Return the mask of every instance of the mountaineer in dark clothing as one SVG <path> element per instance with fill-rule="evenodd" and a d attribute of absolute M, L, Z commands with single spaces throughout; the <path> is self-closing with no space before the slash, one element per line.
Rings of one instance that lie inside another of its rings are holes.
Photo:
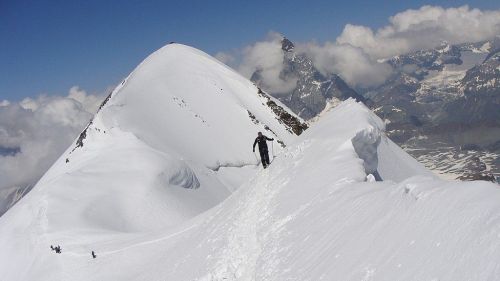
<path fill-rule="evenodd" d="M 254 142 L 253 147 L 253 152 L 255 152 L 255 145 L 258 143 L 259 150 L 262 163 L 264 168 L 265 168 L 270 164 L 267 145 L 266 140 L 273 141 L 274 139 L 268 137 L 263 135 L 261 132 L 258 132 L 258 135 Z"/>

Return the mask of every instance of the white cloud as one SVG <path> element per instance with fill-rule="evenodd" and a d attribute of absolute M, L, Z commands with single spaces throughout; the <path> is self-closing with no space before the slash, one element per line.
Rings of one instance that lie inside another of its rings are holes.
<path fill-rule="evenodd" d="M 368 27 L 347 24 L 342 33 L 335 41 L 340 44 L 349 44 L 361 48 L 373 58 L 382 58 L 396 55 L 420 49 L 431 48 L 445 41 L 454 44 L 469 42 L 475 42 L 488 39 L 500 34 L 500 10 L 483 11 L 465 6 L 454 8 L 444 8 L 437 6 L 424 6 L 417 10 L 411 9 L 396 14 L 389 19 L 390 24 L 375 31 Z"/>
<path fill-rule="evenodd" d="M 345 26 L 343 32 L 334 40 L 320 44 L 315 42 L 296 43 L 296 51 L 308 54 L 312 59 L 316 68 L 325 75 L 332 74 L 337 74 L 347 81 L 351 86 L 369 87 L 378 85 L 386 80 L 391 74 L 391 68 L 385 63 L 379 62 L 381 58 L 386 58 L 416 50 L 435 47 L 444 41 L 454 44 L 469 42 L 476 42 L 492 38 L 500 33 L 500 10 L 488 11 L 483 11 L 465 6 L 454 8 L 444 8 L 436 6 L 424 6 L 416 10 L 410 9 L 399 13 L 389 18 L 389 24 L 377 30 L 364 26 L 349 24 Z M 256 70 L 261 70 L 263 89 L 275 93 L 284 93 L 293 89 L 297 83 L 295 78 L 279 76 L 284 67 L 280 41 L 282 37 L 278 33 L 270 32 L 265 40 L 257 42 L 244 48 L 239 54 L 240 59 L 236 59 L 231 55 L 231 64 L 235 61 L 241 61 L 240 65 L 235 68 L 249 79 Z M 226 57 L 220 53 L 219 58 L 227 61 Z"/>
<path fill-rule="evenodd" d="M 297 51 L 305 53 L 312 59 L 313 63 L 318 70 L 325 75 L 332 74 L 337 74 L 343 78 L 349 85 L 365 87 L 381 84 L 389 77 L 392 71 L 391 67 L 385 63 L 379 63 L 366 54 L 362 49 L 349 45 L 328 42 L 322 45 L 315 43 L 311 43 L 301 44 L 296 47 Z"/>
<path fill-rule="evenodd" d="M 75 139 L 92 117 L 105 95 L 90 95 L 77 87 L 72 87 L 67 97 L 51 96 L 40 96 L 36 98 L 28 98 L 18 103 L 10 102 L 2 102 L 0 109 L 0 151 L 18 152 L 0 154 L 0 193 L 15 186 L 24 186 L 35 183 L 40 177 Z"/>
<path fill-rule="evenodd" d="M 359 26 L 347 24 L 344 29 L 341 35 L 336 40 L 337 45 L 349 45 L 360 48 L 364 53 L 373 58 L 383 58 L 404 53 L 410 50 L 410 47 L 406 41 L 399 38 L 385 38 L 382 41 L 370 28 L 363 26 Z"/>
<path fill-rule="evenodd" d="M 312 60 L 315 67 L 324 75 L 334 74 L 338 74 L 352 86 L 370 86 L 384 82 L 387 77 L 391 74 L 391 68 L 386 64 L 379 63 L 364 52 L 361 48 L 346 44 L 340 44 L 328 42 L 322 45 L 314 42 L 307 43 L 299 43 L 295 45 L 296 52 L 307 54 Z M 284 68 L 284 56 L 281 47 L 281 41 L 283 37 L 279 34 L 271 32 L 266 40 L 257 42 L 255 44 L 248 46 L 241 52 L 242 58 L 242 62 L 238 68 L 239 72 L 249 79 L 256 70 L 260 71 L 262 87 L 265 90 L 276 94 L 289 92 L 295 88 L 297 80 L 296 77 L 284 76 L 282 72 Z"/>
<path fill-rule="evenodd" d="M 290 91 L 295 88 L 297 80 L 293 77 L 284 77 L 280 75 L 284 67 L 283 61 L 284 59 L 281 47 L 281 42 L 282 36 L 274 32 L 270 32 L 267 39 L 246 47 L 242 52 L 243 58 L 241 63 L 238 69 L 241 74 L 248 78 L 250 78 L 255 71 L 259 71 L 262 78 L 262 88 L 267 91 L 275 93 L 285 93 Z"/>
<path fill-rule="evenodd" d="M 231 65 L 235 62 L 236 58 L 231 54 L 224 52 L 219 52 L 215 54 L 214 57 L 223 63 L 227 65 Z"/>
<path fill-rule="evenodd" d="M 79 88 L 79 86 L 74 86 L 69 89 L 68 99 L 69 98 L 74 99 L 80 103 L 86 111 L 91 112 L 96 112 L 98 108 L 103 100 L 103 95 L 89 95 L 86 91 Z M 108 88 L 105 92 L 109 92 L 113 89 Z"/>

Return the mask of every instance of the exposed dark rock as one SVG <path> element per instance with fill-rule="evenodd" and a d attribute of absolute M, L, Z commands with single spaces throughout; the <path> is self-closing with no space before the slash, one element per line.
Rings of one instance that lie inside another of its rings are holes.
<path fill-rule="evenodd" d="M 474 181 L 478 180 L 487 181 L 491 182 L 496 183 L 497 181 L 494 175 L 490 174 L 466 174 L 462 176 L 460 176 L 457 178 L 458 180 L 467 181 Z"/>
<path fill-rule="evenodd" d="M 75 147 L 72 151 L 79 147 L 83 147 L 83 142 L 86 138 L 87 134 L 87 131 L 90 125 L 93 123 L 92 120 L 91 120 L 86 127 L 81 133 L 78 138 L 76 142 L 76 146 Z"/>
<path fill-rule="evenodd" d="M 99 107 L 97 112 L 99 112 L 109 100 L 111 98 L 112 94 L 112 91 L 105 99 L 101 104 Z M 123 82 L 122 83 L 123 85 Z"/>
<path fill-rule="evenodd" d="M 468 151 L 466 150 L 482 151 L 482 148 L 479 146 L 475 144 L 465 144 L 461 146 L 460 149 L 463 150 Z"/>
<path fill-rule="evenodd" d="M 282 47 L 284 68 L 280 74 L 280 78 L 287 81 L 292 81 L 296 80 L 296 87 L 288 93 L 268 93 L 278 99 L 300 117 L 306 120 L 311 119 L 321 112 L 332 99 L 345 100 L 349 98 L 353 98 L 370 106 L 369 100 L 359 94 L 345 83 L 342 78 L 334 74 L 326 76 L 317 70 L 313 64 L 311 59 L 305 54 L 297 53 L 292 42 L 284 37 L 281 42 Z M 250 79 L 261 87 L 265 87 L 265 81 L 263 81 L 260 70 L 256 70 Z"/>
<path fill-rule="evenodd" d="M 272 133 L 275 137 L 278 143 L 283 147 L 285 147 L 286 146 L 283 141 L 279 140 L 277 135 L 273 130 L 269 128 L 270 127 L 266 125 L 265 124 L 264 129 Z M 258 124 L 261 123 L 256 117 L 256 116 L 252 114 L 248 109 L 247 111 L 248 113 L 250 118 L 254 124 Z"/>
<path fill-rule="evenodd" d="M 307 124 L 300 121 L 300 119 L 294 116 L 282 107 L 280 106 L 274 101 L 264 92 L 258 87 L 258 95 L 259 95 L 267 100 L 266 105 L 269 106 L 277 117 L 277 120 L 282 124 L 284 124 L 288 131 L 292 132 L 297 135 L 299 135 L 308 128 Z"/>
<path fill-rule="evenodd" d="M 93 119 L 91 119 L 85 128 L 80 134 L 76 142 L 76 146 L 73 148 L 71 152 L 80 147 L 83 147 L 84 143 L 84 139 L 85 140 L 87 136 L 87 132 L 88 128 L 92 125 L 93 121 Z M 112 95 L 112 91 L 104 100 L 99 107 L 97 113 L 99 112 L 110 99 Z M 99 129 L 98 129 L 99 131 L 101 130 Z"/>
<path fill-rule="evenodd" d="M 294 44 L 289 40 L 285 37 L 284 37 L 281 42 L 282 44 L 282 50 L 286 52 L 290 52 L 294 50 Z"/>
<path fill-rule="evenodd" d="M 413 115 L 410 116 L 410 121 L 413 125 L 417 127 L 421 127 L 423 124 L 419 119 L 417 116 Z"/>
<path fill-rule="evenodd" d="M 260 122 L 256 117 L 256 116 L 252 114 L 248 109 L 247 111 L 250 118 L 254 124 L 259 124 Z"/>

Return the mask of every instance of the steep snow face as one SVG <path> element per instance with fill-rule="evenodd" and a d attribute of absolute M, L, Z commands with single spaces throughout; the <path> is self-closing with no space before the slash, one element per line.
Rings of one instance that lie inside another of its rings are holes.
<path fill-rule="evenodd" d="M 108 241 L 176 226 L 220 203 L 244 181 L 254 175 L 257 170 L 258 159 L 252 151 L 252 145 L 258 131 L 285 144 L 294 139 L 296 130 L 288 124 L 301 124 L 301 120 L 292 114 L 277 101 L 262 92 L 248 80 L 203 52 L 183 45 L 172 44 L 164 47 L 147 58 L 107 98 L 96 115 L 72 146 L 63 154 L 26 197 L 0 218 L 0 279 L 13 280 L 61 279 L 59 262 L 54 262 L 49 246 L 59 244 L 65 254 L 69 244 L 82 245 L 92 241 Z M 281 151 L 282 146 L 269 143 L 271 153 Z"/>
<path fill-rule="evenodd" d="M 156 149 L 199 163 L 215 168 L 222 164 L 241 165 L 250 163 L 254 158 L 249 148 L 258 130 L 287 142 L 294 136 L 278 120 L 271 110 L 261 103 L 268 102 L 258 95 L 258 89 L 249 81 L 213 58 L 198 50 L 179 44 L 170 44 L 159 50 L 146 59 L 130 76 L 119 92 L 100 113 L 105 127 L 118 127 L 125 131 L 133 132 L 137 137 Z M 256 126 L 248 113 L 250 113 L 261 123 Z M 266 131 L 263 126 L 268 126 L 272 131 Z"/>

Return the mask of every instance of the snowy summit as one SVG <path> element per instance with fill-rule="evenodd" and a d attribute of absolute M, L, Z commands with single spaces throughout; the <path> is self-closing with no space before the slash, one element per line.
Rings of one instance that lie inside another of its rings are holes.
<path fill-rule="evenodd" d="M 169 44 L 146 58 L 110 95 L 84 131 L 25 197 L 0 218 L 0 280 L 310 280 L 496 280 L 500 278 L 500 193 L 497 185 L 485 182 L 444 181 L 434 176 L 385 136 L 384 122 L 362 104 L 350 99 L 322 112 L 309 127 L 281 103 L 223 64 L 201 51 L 179 44 Z M 258 154 L 252 152 L 252 144 L 259 131 L 275 141 L 268 143 L 272 163 L 265 171 L 259 164 Z"/>

